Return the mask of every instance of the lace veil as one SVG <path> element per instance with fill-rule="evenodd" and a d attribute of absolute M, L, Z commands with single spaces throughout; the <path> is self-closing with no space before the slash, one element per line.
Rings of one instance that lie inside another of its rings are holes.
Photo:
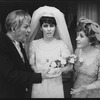
<path fill-rule="evenodd" d="M 29 48 L 29 46 L 30 42 L 34 39 L 36 38 L 37 34 L 41 34 L 40 35 L 42 34 L 40 28 L 39 19 L 43 16 L 53 16 L 56 20 L 57 26 L 55 34 L 55 38 L 60 39 L 61 39 L 65 42 L 69 49 L 72 54 L 73 50 L 71 41 L 67 26 L 65 20 L 64 15 L 61 11 L 54 7 L 48 6 L 45 6 L 41 7 L 34 11 L 33 16 L 32 14 L 31 29 L 31 33 L 29 37 L 27 43 Z"/>

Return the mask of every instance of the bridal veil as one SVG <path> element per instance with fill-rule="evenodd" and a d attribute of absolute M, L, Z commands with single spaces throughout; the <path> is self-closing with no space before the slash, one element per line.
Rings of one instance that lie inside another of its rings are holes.
<path fill-rule="evenodd" d="M 70 37 L 67 26 L 64 16 L 64 14 L 58 9 L 54 7 L 48 6 L 42 6 L 44 7 L 39 7 L 38 9 L 33 12 L 31 24 L 30 27 L 31 25 L 31 34 L 29 36 L 27 43 L 27 48 L 28 48 L 31 41 L 34 40 L 37 34 L 42 34 L 40 29 L 40 25 L 39 20 L 42 16 L 51 16 L 55 18 L 57 25 L 57 26 L 55 34 L 55 38 L 60 39 L 61 39 L 65 42 L 69 49 L 71 53 L 73 53 L 73 49 Z"/>

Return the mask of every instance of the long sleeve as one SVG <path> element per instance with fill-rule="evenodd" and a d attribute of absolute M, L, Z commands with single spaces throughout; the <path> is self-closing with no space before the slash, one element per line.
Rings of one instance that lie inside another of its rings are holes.
<path fill-rule="evenodd" d="M 8 81 L 13 83 L 14 84 L 22 84 L 26 83 L 26 85 L 29 81 L 30 82 L 34 83 L 35 81 L 35 83 L 40 82 L 41 82 L 41 74 L 36 74 L 33 72 L 29 72 L 24 70 L 18 67 L 22 67 L 17 65 L 12 61 L 14 60 L 11 60 L 7 54 L 0 51 L 0 72 Z"/>
<path fill-rule="evenodd" d="M 3 41 L 0 41 L 0 77 L 1 77 L 6 80 L 14 85 L 14 84 L 17 85 L 26 85 L 30 83 L 40 83 L 42 80 L 41 74 L 39 73 L 37 74 L 32 71 L 27 70 L 30 69 L 27 67 L 31 65 L 26 66 L 28 65 L 25 65 L 25 62 L 24 64 L 19 54 L 13 45 L 13 43 L 9 43 L 12 41 L 8 41 L 10 42 L 8 43 L 9 42 L 5 43 L 4 39 Z M 1 37 L 0 39 L 2 40 Z"/>
<path fill-rule="evenodd" d="M 100 51 L 97 58 L 97 63 L 98 61 L 97 66 L 97 80 L 94 82 L 88 85 L 87 88 L 87 89 L 91 90 L 89 89 L 100 89 Z"/>
<path fill-rule="evenodd" d="M 34 41 L 33 41 L 30 46 L 29 49 L 29 62 L 31 66 L 32 69 L 36 72 L 37 72 L 36 69 L 36 56 L 34 44 Z"/>
<path fill-rule="evenodd" d="M 71 53 L 68 48 L 66 44 L 62 41 L 60 41 L 61 45 L 61 56 L 65 58 L 68 57 Z"/>

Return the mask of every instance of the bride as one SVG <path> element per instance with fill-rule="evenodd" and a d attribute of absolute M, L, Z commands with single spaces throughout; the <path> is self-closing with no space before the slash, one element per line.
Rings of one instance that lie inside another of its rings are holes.
<path fill-rule="evenodd" d="M 32 33 L 29 38 L 28 45 L 29 50 L 27 50 L 29 59 L 31 65 L 33 70 L 37 73 L 41 72 L 48 68 L 50 68 L 50 63 L 60 57 L 66 58 L 69 55 L 73 52 L 72 46 L 70 38 L 67 27 L 63 13 L 61 11 L 54 7 L 46 6 L 44 6 L 39 8 L 35 11 L 34 12 L 32 18 L 31 27 Z M 33 84 L 32 87 L 31 97 L 34 98 L 64 98 L 64 93 L 62 79 L 62 74 L 60 73 L 71 70 L 72 68 L 72 67 L 68 65 L 66 65 L 70 67 L 57 68 L 59 69 L 57 71 L 56 69 L 56 74 L 59 74 L 59 76 L 55 78 L 50 79 L 46 79 L 42 80 L 42 83 L 38 84 Z M 48 73 L 51 74 L 55 74 L 53 73 Z"/>

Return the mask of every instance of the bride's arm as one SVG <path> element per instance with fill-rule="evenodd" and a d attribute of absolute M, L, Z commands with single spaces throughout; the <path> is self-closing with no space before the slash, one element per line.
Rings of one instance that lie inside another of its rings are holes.
<path fill-rule="evenodd" d="M 33 53 L 30 57 L 29 61 L 32 69 L 35 71 L 33 72 L 37 72 L 37 70 L 34 57 Z"/>
<path fill-rule="evenodd" d="M 61 55 L 63 58 L 67 58 L 70 54 L 71 56 L 71 51 L 70 53 L 69 49 L 66 44 L 62 41 L 61 44 Z M 66 66 L 61 68 L 61 72 L 66 72 L 67 74 L 67 72 L 72 70 L 73 66 L 72 64 L 67 64 Z"/>
<path fill-rule="evenodd" d="M 34 46 L 34 42 L 32 42 L 29 48 L 29 62 L 31 66 L 31 68 L 35 71 L 33 72 L 37 72 L 36 63 L 36 55 Z"/>

